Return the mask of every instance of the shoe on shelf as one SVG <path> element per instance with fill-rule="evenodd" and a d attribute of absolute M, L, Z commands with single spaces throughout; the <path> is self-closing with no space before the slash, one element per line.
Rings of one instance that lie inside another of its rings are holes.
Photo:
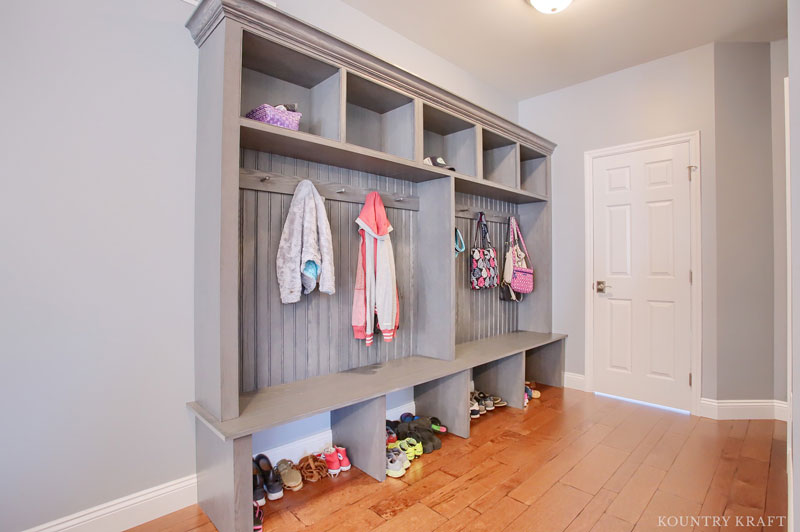
<path fill-rule="evenodd" d="M 480 415 L 484 415 L 487 411 L 484 400 L 480 398 L 478 393 L 474 391 L 471 397 L 473 402 L 474 401 L 478 406 L 479 412 Z"/>
<path fill-rule="evenodd" d="M 256 506 L 262 506 L 266 504 L 266 492 L 264 488 L 264 479 L 260 468 L 254 458 L 253 463 L 253 501 Z"/>
<path fill-rule="evenodd" d="M 473 400 L 470 400 L 469 410 L 470 414 L 470 418 L 475 419 L 479 418 L 480 416 L 480 412 L 478 403 Z"/>
<path fill-rule="evenodd" d="M 266 490 L 267 500 L 277 500 L 283 497 L 283 483 L 280 474 L 272 465 L 268 457 L 264 454 L 260 454 L 255 457 L 254 462 L 260 470 Z"/>
<path fill-rule="evenodd" d="M 387 463 L 386 468 L 386 475 L 393 478 L 400 478 L 405 474 L 406 470 L 403 465 L 402 461 L 391 451 L 387 451 L 386 456 Z"/>
<path fill-rule="evenodd" d="M 292 461 L 287 459 L 282 459 L 276 464 L 276 468 L 280 474 L 281 480 L 282 478 L 284 488 L 293 491 L 297 491 L 303 488 L 303 480 L 300 472 Z"/>
<path fill-rule="evenodd" d="M 263 519 L 263 512 L 260 505 L 254 501 L 253 504 L 254 508 L 253 513 L 253 532 L 262 531 Z"/>
<path fill-rule="evenodd" d="M 331 477 L 337 477 L 341 470 L 341 463 L 337 451 L 333 447 L 329 447 L 324 450 L 322 454 L 326 463 L 327 469 L 328 467 L 328 472 Z"/>
<path fill-rule="evenodd" d="M 346 449 L 345 447 L 337 446 L 335 448 L 337 452 L 337 456 L 339 460 L 341 471 L 349 471 L 351 468 L 351 464 L 347 456 Z"/>
<path fill-rule="evenodd" d="M 403 465 L 404 469 L 408 469 L 411 465 L 411 461 L 408 458 L 405 452 L 403 452 L 398 446 L 387 450 L 394 454 L 398 461 Z"/>

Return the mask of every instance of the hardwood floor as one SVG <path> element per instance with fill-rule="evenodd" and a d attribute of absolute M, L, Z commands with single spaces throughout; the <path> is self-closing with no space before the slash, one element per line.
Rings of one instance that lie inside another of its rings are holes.
<path fill-rule="evenodd" d="M 787 510 L 786 423 L 774 421 L 713 421 L 572 390 L 542 387 L 542 399 L 532 401 L 525 411 L 502 408 L 473 421 L 470 440 L 445 435 L 442 450 L 415 460 L 405 476 L 379 483 L 354 469 L 335 478 L 306 485 L 300 492 L 287 492 L 283 500 L 267 503 L 264 531 L 454 531 L 540 531 L 545 532 L 683 530 L 762 530 L 761 526 L 736 528 L 736 516 L 785 516 Z M 198 506 L 192 506 L 132 529 L 138 532 L 203 532 L 216 530 Z M 709 516 L 708 521 L 667 528 L 659 526 L 659 517 Z M 714 526 L 711 516 L 729 517 L 728 527 Z M 764 530 L 786 530 L 777 524 Z"/>

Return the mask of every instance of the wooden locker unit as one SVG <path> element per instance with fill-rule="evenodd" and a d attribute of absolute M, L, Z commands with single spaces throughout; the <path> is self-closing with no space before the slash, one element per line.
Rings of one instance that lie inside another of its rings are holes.
<path fill-rule="evenodd" d="M 196 400 L 188 405 L 195 414 L 199 502 L 220 532 L 245 531 L 251 524 L 251 472 L 252 434 L 313 415 L 329 411 L 333 436 L 350 447 L 352 463 L 377 479 L 383 480 L 385 395 L 412 387 L 419 410 L 441 417 L 458 436 L 469 437 L 466 397 L 471 374 L 480 388 L 507 396 L 511 407 L 521 407 L 522 375 L 542 371 L 552 378 L 563 359 L 564 336 L 552 333 L 550 162 L 554 144 L 451 93 L 256 0 L 203 0 L 187 24 L 199 51 L 195 261 L 195 358 Z M 378 335 L 370 348 L 353 338 L 350 320 L 358 238 L 354 222 L 368 191 L 379 190 L 391 221 L 401 312 L 400 328 L 394 341 L 386 344 Z M 292 305 L 280 304 L 274 263 L 278 242 L 295 185 L 310 178 L 325 199 L 335 250 L 336 294 L 314 292 Z M 519 304 L 498 301 L 498 290 L 469 291 L 467 256 L 454 257 L 453 234 L 460 227 L 469 249 L 477 211 L 486 210 L 494 246 L 503 253 L 509 214 L 519 217 L 536 271 L 536 290 Z M 297 132 L 248 119 L 243 115 L 261 103 L 299 103 L 303 117 Z M 423 164 L 424 157 L 442 154 L 455 171 Z"/>

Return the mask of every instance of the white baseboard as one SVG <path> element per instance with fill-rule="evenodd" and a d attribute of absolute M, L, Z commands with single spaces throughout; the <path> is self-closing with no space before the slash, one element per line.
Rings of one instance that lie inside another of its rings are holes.
<path fill-rule="evenodd" d="M 104 532 L 127 529 L 144 523 L 193 504 L 197 502 L 196 475 L 191 475 L 145 490 L 141 491 L 29 529 L 27 532 L 55 532 L 59 531 L 82 532 Z"/>
<path fill-rule="evenodd" d="M 585 376 L 581 374 L 574 373 L 568 372 L 563 373 L 564 378 L 563 380 L 565 388 L 577 389 L 578 390 L 585 391 Z"/>
<path fill-rule="evenodd" d="M 411 402 L 395 407 L 391 409 L 387 410 L 386 419 L 391 420 L 399 420 L 402 414 L 408 412 L 412 414 L 416 412 L 415 408 L 415 404 L 412 400 Z M 423 413 L 419 415 L 435 415 L 435 413 L 427 414 L 429 413 Z"/>
<path fill-rule="evenodd" d="M 788 405 L 785 401 L 771 400 L 715 400 L 701 397 L 698 415 L 712 419 L 725 420 L 752 419 L 774 419 L 784 421 L 788 420 Z"/>

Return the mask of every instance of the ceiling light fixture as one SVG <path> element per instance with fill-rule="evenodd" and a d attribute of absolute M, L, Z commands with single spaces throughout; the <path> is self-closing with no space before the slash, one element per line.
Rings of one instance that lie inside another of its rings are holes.
<path fill-rule="evenodd" d="M 543 13 L 548 14 L 554 14 L 562 11 L 568 7 L 571 4 L 572 0 L 528 0 L 531 6 Z"/>

